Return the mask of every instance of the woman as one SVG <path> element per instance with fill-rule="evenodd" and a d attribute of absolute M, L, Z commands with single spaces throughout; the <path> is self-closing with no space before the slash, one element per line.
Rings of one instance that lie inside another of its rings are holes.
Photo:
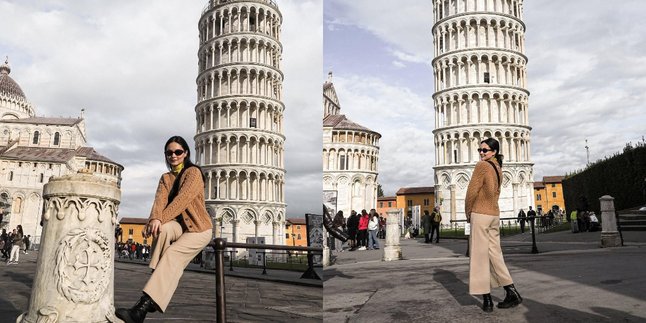
<path fill-rule="evenodd" d="M 500 246 L 499 229 L 499 209 L 498 202 L 502 177 L 501 168 L 503 161 L 503 157 L 500 153 L 499 142 L 495 139 L 489 138 L 482 141 L 478 150 L 481 160 L 476 165 L 466 193 L 465 204 L 465 213 L 468 221 L 471 225 L 470 246 L 470 260 L 469 293 L 475 295 L 483 295 L 483 302 L 482 309 L 486 312 L 493 312 L 493 304 L 490 292 L 491 287 L 497 287 L 504 286 L 506 293 L 505 299 L 497 304 L 497 308 L 508 308 L 516 306 L 521 303 L 522 299 L 514 287 L 512 279 L 505 264 Z"/>
<path fill-rule="evenodd" d="M 121 308 L 116 310 L 116 315 L 127 323 L 136 322 L 143 322 L 147 313 L 158 311 L 163 313 L 166 309 L 186 266 L 212 239 L 212 224 L 205 207 L 204 186 L 203 176 L 200 168 L 192 163 L 190 159 L 190 150 L 185 140 L 179 136 L 173 136 L 165 143 L 166 166 L 171 170 L 161 176 L 148 222 L 145 229 L 145 236 L 153 235 L 154 239 L 149 267 L 153 269 L 153 273 L 143 289 L 143 295 L 137 303 L 130 309 Z"/>
<path fill-rule="evenodd" d="M 11 250 L 10 257 L 8 264 L 8 265 L 13 264 L 18 264 L 20 251 L 23 245 L 23 239 L 24 235 L 23 230 L 21 225 L 18 225 L 15 231 L 16 231 L 11 238 L 13 242 Z"/>
<path fill-rule="evenodd" d="M 379 249 L 379 244 L 377 240 L 377 231 L 379 228 L 379 219 L 375 209 L 371 209 L 370 212 L 369 217 L 370 217 L 368 225 L 369 238 L 368 241 L 368 249 L 370 250 Z"/>
<path fill-rule="evenodd" d="M 368 232 L 369 216 L 366 210 L 364 208 L 361 212 L 361 217 L 360 215 L 358 229 L 359 250 L 367 250 L 368 242 Z"/>

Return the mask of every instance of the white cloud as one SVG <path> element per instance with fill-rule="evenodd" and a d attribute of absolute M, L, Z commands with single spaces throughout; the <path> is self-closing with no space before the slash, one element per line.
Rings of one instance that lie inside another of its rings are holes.
<path fill-rule="evenodd" d="M 0 21 L 3 31 L 0 35 L 0 54 L 9 56 L 13 77 L 21 86 L 36 108 L 38 115 L 55 116 L 78 116 L 82 108 L 86 109 L 85 117 L 90 145 L 103 154 L 125 166 L 121 211 L 122 216 L 147 216 L 159 175 L 165 171 L 161 147 L 168 137 L 176 134 L 184 136 L 191 145 L 195 130 L 195 117 L 198 35 L 197 22 L 207 1 L 154 1 L 66 2 L 54 0 L 44 1 L 0 1 Z M 282 28 L 284 49 L 283 58 L 286 147 L 285 162 L 289 179 L 286 183 L 288 216 L 301 216 L 306 212 L 318 212 L 322 185 L 308 179 L 314 172 L 320 177 L 320 151 L 313 142 L 320 141 L 320 83 L 322 60 L 322 1 L 278 0 L 284 21 Z M 311 195 L 319 200 L 311 203 Z"/>

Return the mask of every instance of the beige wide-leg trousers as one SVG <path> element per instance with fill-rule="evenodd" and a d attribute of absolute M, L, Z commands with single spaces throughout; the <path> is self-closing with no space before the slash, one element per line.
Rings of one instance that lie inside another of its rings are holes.
<path fill-rule="evenodd" d="M 153 250 L 149 267 L 155 270 L 144 287 L 143 291 L 153 299 L 164 313 L 176 289 L 184 270 L 191 260 L 211 241 L 212 233 L 210 229 L 199 233 L 183 232 L 181 225 L 176 221 L 171 221 L 161 226 L 161 231 L 154 243 L 152 247 Z"/>
<path fill-rule="evenodd" d="M 476 213 L 472 213 L 471 218 L 470 255 L 469 293 L 473 295 L 480 295 L 490 293 L 491 288 L 509 285 L 513 283 L 512 279 L 504 261 L 502 251 L 500 246 L 499 227 L 500 220 L 498 216 L 494 216 Z"/>

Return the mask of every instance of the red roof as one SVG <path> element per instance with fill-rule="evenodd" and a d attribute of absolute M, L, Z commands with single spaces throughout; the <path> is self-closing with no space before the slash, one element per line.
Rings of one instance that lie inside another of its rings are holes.
<path fill-rule="evenodd" d="M 383 197 L 378 197 L 377 201 L 394 201 L 396 200 L 396 196 L 381 196 Z"/>
<path fill-rule="evenodd" d="M 292 224 L 302 225 L 306 225 L 306 219 L 302 218 L 289 218 L 291 219 L 287 219 L 286 221 Z"/>
<path fill-rule="evenodd" d="M 419 194 L 423 194 L 434 193 L 434 187 L 403 187 L 405 188 L 400 188 L 396 193 L 396 195 L 402 195 Z"/>
<path fill-rule="evenodd" d="M 136 218 L 124 217 L 118 222 L 121 224 L 146 224 L 148 223 L 148 219 L 146 218 Z"/>
<path fill-rule="evenodd" d="M 565 177 L 566 176 L 544 176 L 543 178 L 543 182 L 546 183 L 562 183 L 562 182 Z"/>
<path fill-rule="evenodd" d="M 534 185 L 534 189 L 540 189 L 545 188 L 545 184 L 542 182 L 534 182 L 533 187 Z"/>

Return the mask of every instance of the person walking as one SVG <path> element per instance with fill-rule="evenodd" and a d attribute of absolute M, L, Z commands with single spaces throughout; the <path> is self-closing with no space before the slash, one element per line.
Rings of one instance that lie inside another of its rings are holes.
<path fill-rule="evenodd" d="M 526 214 L 525 213 L 523 209 L 521 208 L 518 214 L 518 218 L 517 221 L 520 225 L 521 233 L 524 233 L 525 229 Z"/>
<path fill-rule="evenodd" d="M 348 231 L 350 248 L 349 251 L 353 251 L 357 249 L 357 238 L 359 222 L 359 217 L 356 212 L 357 211 L 352 210 L 350 216 L 347 221 L 347 225 Z"/>
<path fill-rule="evenodd" d="M 2 253 L 2 257 L 6 260 L 10 259 L 9 258 L 9 249 L 8 245 L 9 245 L 8 239 L 9 241 L 9 236 L 6 231 L 6 229 L 2 229 L 2 233 L 0 235 L 0 252 Z"/>
<path fill-rule="evenodd" d="M 14 264 L 18 264 L 19 259 L 20 251 L 23 245 L 23 241 L 24 235 L 23 230 L 21 225 L 18 225 L 15 231 L 15 232 L 11 238 L 12 240 L 12 245 L 8 265 Z"/>
<path fill-rule="evenodd" d="M 428 211 L 429 210 L 424 210 L 424 214 L 422 217 L 422 224 L 424 232 L 425 242 L 426 243 L 430 243 L 431 239 L 430 240 L 431 232 L 431 217 Z"/>
<path fill-rule="evenodd" d="M 528 206 L 527 218 L 527 222 L 528 222 L 530 226 L 530 230 L 534 230 L 531 228 L 533 228 L 532 224 L 536 223 L 534 221 L 537 214 L 536 213 L 532 208 L 532 206 Z"/>
<path fill-rule="evenodd" d="M 465 213 L 468 221 L 471 225 L 471 233 L 469 241 L 470 259 L 469 282 L 469 293 L 473 295 L 483 295 L 482 309 L 486 312 L 493 312 L 493 303 L 490 292 L 492 287 L 504 287 L 506 295 L 503 301 L 497 304 L 497 308 L 509 308 L 517 306 L 523 301 L 515 286 L 504 260 L 500 244 L 499 228 L 500 224 L 500 212 L 498 201 L 500 195 L 501 175 L 501 169 L 503 162 L 503 155 L 501 154 L 499 142 L 493 138 L 489 138 L 482 141 L 478 150 L 481 160 L 476 164 L 467 189 L 465 200 Z"/>
<path fill-rule="evenodd" d="M 577 209 L 575 210 L 573 210 L 570 214 L 571 232 L 573 233 L 577 233 L 579 232 L 579 228 L 577 218 L 578 220 L 578 213 L 581 212 Z"/>
<path fill-rule="evenodd" d="M 335 216 L 332 223 L 335 228 L 340 231 L 345 231 L 346 229 L 346 223 L 345 219 L 343 215 L 343 211 L 339 210 Z M 335 238 L 335 249 L 336 253 L 343 252 L 343 241 L 337 238 Z"/>
<path fill-rule="evenodd" d="M 358 234 L 359 238 L 358 237 L 359 243 L 359 250 L 366 250 L 368 245 L 367 237 L 368 233 L 369 216 L 365 209 L 361 210 L 361 215 L 359 219 Z"/>
<path fill-rule="evenodd" d="M 165 312 L 184 270 L 191 260 L 206 247 L 212 238 L 212 226 L 211 219 L 205 208 L 204 181 L 201 169 L 191 162 L 189 145 L 181 136 L 172 136 L 164 146 L 165 162 L 170 171 L 161 175 L 149 219 L 144 231 L 146 238 L 151 235 L 154 239 L 149 267 L 154 271 L 143 289 L 143 295 L 131 309 L 122 308 L 116 309 L 116 316 L 128 323 L 139 323 L 144 321 L 147 313 L 156 312 Z"/>
<path fill-rule="evenodd" d="M 375 209 L 371 209 L 370 212 L 369 216 L 368 231 L 369 235 L 368 244 L 368 248 L 369 250 L 380 249 L 379 244 L 377 240 L 377 232 L 379 228 L 379 218 L 377 214 Z"/>
<path fill-rule="evenodd" d="M 432 242 L 434 234 L 435 234 L 436 239 L 435 240 L 436 243 L 439 243 L 440 233 L 440 226 L 442 219 L 441 213 L 440 212 L 439 207 L 436 206 L 433 210 L 432 214 L 431 215 L 431 228 L 430 241 Z"/>

